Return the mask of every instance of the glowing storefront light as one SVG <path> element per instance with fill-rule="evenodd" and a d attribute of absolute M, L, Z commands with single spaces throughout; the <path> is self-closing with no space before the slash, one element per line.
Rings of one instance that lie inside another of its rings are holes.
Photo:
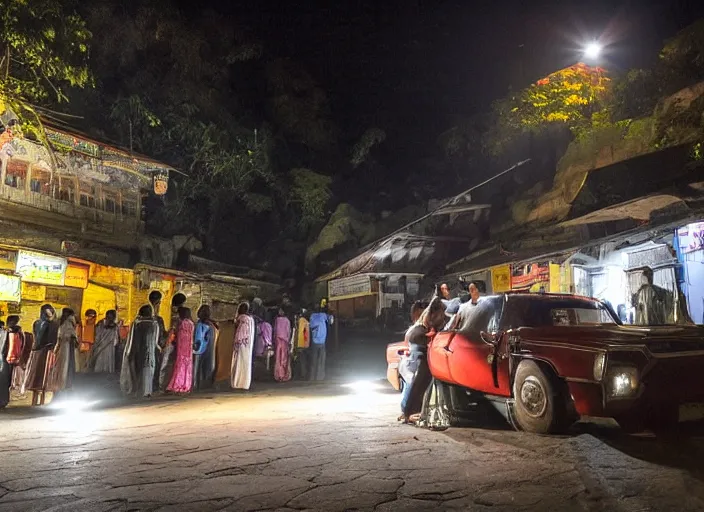
<path fill-rule="evenodd" d="M 0 302 L 11 302 L 16 303 L 20 302 L 21 296 L 21 282 L 19 277 L 10 275 L 0 274 Z"/>

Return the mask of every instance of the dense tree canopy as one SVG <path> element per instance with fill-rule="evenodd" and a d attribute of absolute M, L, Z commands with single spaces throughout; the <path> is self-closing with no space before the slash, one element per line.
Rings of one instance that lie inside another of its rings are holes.
<path fill-rule="evenodd" d="M 91 83 L 91 75 L 88 66 L 88 46 L 91 34 L 82 18 L 69 9 L 66 2 L 55 0 L 7 0 L 0 11 L 0 113 L 9 107 L 20 119 L 27 135 L 43 138 L 37 129 L 39 124 L 36 107 L 53 103 L 67 101 L 66 86 L 83 87 Z"/>
<path fill-rule="evenodd" d="M 241 18 L 201 8 L 184 10 L 178 0 L 86 0 L 76 4 L 54 0 L 7 0 L 0 15 L 0 112 L 9 106 L 25 122 L 29 134 L 42 139 L 37 112 L 133 150 L 165 161 L 178 170 L 166 197 L 149 201 L 148 229 L 163 236 L 190 233 L 201 239 L 209 256 L 238 264 L 265 266 L 283 273 L 297 272 L 303 267 L 303 255 L 337 203 L 348 203 L 378 219 L 383 211 L 448 195 L 479 181 L 509 165 L 544 150 L 543 167 L 553 167 L 570 140 L 613 125 L 626 126 L 634 119 L 649 115 L 661 97 L 704 77 L 704 25 L 700 22 L 684 30 L 666 44 L 655 67 L 611 76 L 604 70 L 579 64 L 556 71 L 526 88 L 516 90 L 438 134 L 438 147 L 428 143 L 422 158 L 398 157 L 399 125 L 415 117 L 415 105 L 398 114 L 403 121 L 371 117 L 340 116 L 335 107 L 339 99 L 295 59 L 279 54 L 255 35 Z M 399 93 L 425 99 L 427 108 L 436 108 L 434 93 L 405 84 L 394 86 Z M 380 84 L 390 84 L 386 66 L 375 79 Z M 388 53 L 390 70 L 406 65 Z M 77 117 L 66 118 L 55 113 L 61 109 Z M 413 30 L 419 39 L 424 32 L 420 24 Z M 394 140 L 396 154 L 389 151 Z"/>
<path fill-rule="evenodd" d="M 187 232 L 199 237 L 212 257 L 248 264 L 266 265 L 267 251 L 255 250 L 267 245 L 273 254 L 277 245 L 305 244 L 311 230 L 323 222 L 328 210 L 331 168 L 310 166 L 317 161 L 310 155 L 334 153 L 337 149 L 337 129 L 330 119 L 327 96 L 312 77 L 297 65 L 270 54 L 247 30 L 209 10 L 193 16 L 174 7 L 172 2 L 143 0 L 132 3 L 128 9 L 105 0 L 88 1 L 82 10 L 93 34 L 93 56 L 97 89 L 90 99 L 83 93 L 77 100 L 91 130 L 101 129 L 107 138 L 115 138 L 124 146 L 170 163 L 180 171 L 162 204 L 152 203 L 149 216 L 151 229 L 163 235 Z M 291 254 L 289 266 L 295 268 L 297 254 Z"/>

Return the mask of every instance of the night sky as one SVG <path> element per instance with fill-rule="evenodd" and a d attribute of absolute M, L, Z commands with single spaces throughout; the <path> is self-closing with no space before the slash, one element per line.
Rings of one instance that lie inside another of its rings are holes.
<path fill-rule="evenodd" d="M 512 87 L 524 86 L 547 73 L 581 60 L 580 46 L 597 38 L 609 47 L 604 61 L 599 63 L 613 72 L 651 64 L 666 38 L 704 14 L 704 1 L 498 1 L 494 2 L 398 0 L 279 1 L 251 0 L 240 2 L 210 0 L 210 5 L 251 29 L 271 54 L 290 57 L 301 63 L 328 92 L 336 121 L 352 139 L 369 126 L 378 126 L 387 131 L 386 156 L 407 165 L 419 158 L 437 152 L 436 137 L 459 119 L 486 110 L 491 101 L 503 95 Z"/>

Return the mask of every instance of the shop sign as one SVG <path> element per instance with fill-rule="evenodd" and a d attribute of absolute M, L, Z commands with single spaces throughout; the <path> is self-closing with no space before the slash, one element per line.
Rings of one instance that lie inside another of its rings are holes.
<path fill-rule="evenodd" d="M 42 285 L 30 284 L 31 283 L 21 282 L 21 296 L 23 300 L 33 301 L 40 302 L 45 300 L 46 296 L 46 287 Z"/>
<path fill-rule="evenodd" d="M 492 287 L 492 292 L 497 293 L 506 292 L 511 290 L 511 271 L 509 265 L 501 265 L 503 266 L 498 266 L 491 269 Z"/>
<path fill-rule="evenodd" d="M 704 222 L 699 222 L 690 224 L 688 226 L 678 229 L 678 234 L 680 250 L 683 253 L 690 253 L 704 249 Z"/>
<path fill-rule="evenodd" d="M 65 286 L 84 289 L 88 286 L 89 271 L 89 267 L 72 263 L 69 263 L 66 269 L 64 284 Z"/>
<path fill-rule="evenodd" d="M 0 249 L 0 269 L 5 270 L 10 270 L 14 272 L 16 268 L 16 262 L 17 252 L 10 250 Z"/>
<path fill-rule="evenodd" d="M 165 170 L 161 170 L 154 173 L 153 179 L 153 188 L 156 195 L 162 196 L 166 194 L 168 189 L 169 177 L 169 172 Z"/>
<path fill-rule="evenodd" d="M 9 302 L 18 303 L 21 299 L 21 279 L 17 276 L 0 274 L 0 302 Z"/>
<path fill-rule="evenodd" d="M 22 281 L 59 286 L 63 286 L 67 264 L 67 259 L 28 251 L 20 250 L 18 253 L 16 271 L 21 276 Z"/>
<path fill-rule="evenodd" d="M 550 289 L 550 271 L 548 262 L 542 262 L 538 263 L 531 263 L 523 265 L 514 265 L 511 275 L 511 289 L 514 290 L 534 292 L 547 291 Z"/>
<path fill-rule="evenodd" d="M 550 278 L 550 282 L 549 291 L 552 293 L 561 293 L 561 268 L 559 264 L 550 263 L 549 268 Z"/>
<path fill-rule="evenodd" d="M 366 275 L 361 275 L 328 281 L 328 294 L 329 300 L 340 300 L 346 298 L 351 298 L 360 296 L 369 295 L 372 293 L 370 276 Z"/>

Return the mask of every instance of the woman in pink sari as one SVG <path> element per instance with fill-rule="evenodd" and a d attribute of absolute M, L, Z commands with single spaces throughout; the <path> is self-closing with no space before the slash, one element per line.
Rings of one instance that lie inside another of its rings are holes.
<path fill-rule="evenodd" d="M 284 309 L 279 309 L 278 315 L 275 321 L 274 328 L 275 364 L 274 377 L 277 382 L 285 382 L 291 380 L 291 370 L 289 362 L 291 330 L 291 325 L 289 320 L 285 315 Z"/>
<path fill-rule="evenodd" d="M 181 307 L 178 310 L 179 320 L 176 329 L 176 354 L 172 377 L 166 391 L 182 394 L 191 392 L 193 383 L 192 372 L 193 362 L 192 358 L 194 334 L 194 324 L 191 318 L 191 312 L 189 308 Z"/>

